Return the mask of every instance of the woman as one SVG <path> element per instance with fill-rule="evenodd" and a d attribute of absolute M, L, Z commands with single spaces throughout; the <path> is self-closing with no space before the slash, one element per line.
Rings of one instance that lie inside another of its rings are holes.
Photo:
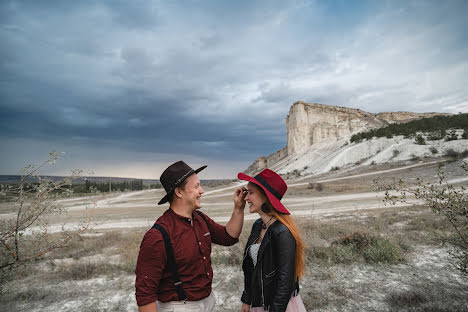
<path fill-rule="evenodd" d="M 267 310 L 271 312 L 298 311 L 306 311 L 299 294 L 299 286 L 298 282 L 304 272 L 303 254 L 304 246 L 297 227 L 289 212 L 280 201 L 287 189 L 287 185 L 279 175 L 271 170 L 266 169 L 253 178 L 242 173 L 238 173 L 238 178 L 249 182 L 247 186 L 247 194 L 245 198 L 251 213 L 257 213 L 261 216 L 253 225 L 244 253 L 244 258 L 242 267 L 244 272 L 244 290 L 241 299 L 242 303 L 241 312 L 254 311 L 263 311 Z"/>

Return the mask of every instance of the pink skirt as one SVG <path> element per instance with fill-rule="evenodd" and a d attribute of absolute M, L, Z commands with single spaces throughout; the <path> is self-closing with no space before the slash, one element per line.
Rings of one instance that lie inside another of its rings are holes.
<path fill-rule="evenodd" d="M 302 300 L 299 294 L 296 296 L 291 298 L 289 302 L 287 307 L 286 312 L 307 312 L 304 305 Z M 251 307 L 249 312 L 265 312 L 265 310 L 261 307 Z"/>

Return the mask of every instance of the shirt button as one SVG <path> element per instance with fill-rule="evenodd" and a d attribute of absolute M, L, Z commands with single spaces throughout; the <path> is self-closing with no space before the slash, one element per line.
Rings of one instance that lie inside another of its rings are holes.
<path fill-rule="evenodd" d="M 192 219 L 188 218 L 188 222 L 191 222 L 191 220 Z"/>
<path fill-rule="evenodd" d="M 209 276 L 210 275 L 208 271 L 207 275 Z"/>
<path fill-rule="evenodd" d="M 201 245 L 201 242 L 199 242 L 199 245 Z"/>
<path fill-rule="evenodd" d="M 205 255 L 203 258 L 204 259 L 206 259 Z"/>

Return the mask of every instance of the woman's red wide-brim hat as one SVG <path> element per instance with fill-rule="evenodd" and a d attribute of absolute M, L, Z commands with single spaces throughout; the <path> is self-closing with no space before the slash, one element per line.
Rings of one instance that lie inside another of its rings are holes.
<path fill-rule="evenodd" d="M 238 179 L 247 181 L 255 184 L 262 188 L 265 192 L 269 200 L 275 209 L 279 212 L 286 214 L 291 214 L 284 206 L 280 201 L 284 195 L 287 189 L 287 186 L 283 179 L 275 172 L 269 169 L 265 169 L 253 178 L 243 173 L 238 173 Z"/>

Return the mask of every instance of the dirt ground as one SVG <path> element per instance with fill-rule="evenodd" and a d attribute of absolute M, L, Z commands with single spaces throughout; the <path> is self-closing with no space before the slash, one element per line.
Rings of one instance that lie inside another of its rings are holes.
<path fill-rule="evenodd" d="M 301 295 L 309 311 L 468 311 L 468 277 L 457 270 L 450 255 L 450 246 L 441 244 L 430 227 L 413 229 L 418 220 L 438 221 L 428 209 L 387 206 L 382 202 L 384 194 L 373 192 L 373 178 L 385 179 L 400 178 L 410 181 L 418 177 L 430 182 L 435 179 L 437 166 L 441 165 L 456 187 L 468 186 L 467 173 L 460 168 L 458 163 L 426 161 L 364 167 L 347 173 L 338 171 L 311 178 L 300 177 L 287 181 L 289 187 L 283 202 L 306 230 L 309 249 L 331 247 L 333 239 L 326 235 L 327 228 L 337 228 L 337 235 L 358 229 L 378 234 L 384 237 L 411 237 L 404 252 L 405 261 L 398 263 L 368 263 L 362 260 L 329 262 L 315 258 L 309 261 L 306 274 L 301 283 Z M 161 189 L 99 196 L 64 199 L 62 203 L 67 209 L 67 214 L 51 219 L 51 230 L 59 230 L 63 223 L 72 226 L 78 224 L 96 203 L 92 228 L 82 239 L 86 241 L 112 235 L 116 237 L 110 244 L 92 248 L 81 255 L 70 251 L 57 257 L 53 262 L 46 260 L 38 262 L 5 284 L 0 302 L 3 311 L 137 311 L 134 295 L 134 281 L 133 268 L 111 270 L 107 268 L 121 263 L 124 256 L 117 251 L 123 238 L 133 237 L 135 249 L 143 234 L 166 209 L 168 205 L 157 206 L 157 202 L 164 195 Z M 246 221 L 240 244 L 230 248 L 213 248 L 214 274 L 213 289 L 218 301 L 218 311 L 237 311 L 241 308 L 239 298 L 242 291 L 243 278 L 238 256 L 241 252 L 252 221 L 258 216 L 246 213 Z M 228 185 L 206 186 L 202 201 L 202 210 L 219 223 L 227 223 L 233 206 L 232 198 L 234 189 L 243 183 L 233 182 Z M 3 202 L 0 208 L 1 218 L 10 218 L 11 212 Z M 87 270 L 95 270 L 83 278 L 69 273 L 72 267 L 78 270 L 78 276 Z M 307 228 L 315 223 L 313 230 Z M 138 256 L 130 253 L 129 258 Z"/>

